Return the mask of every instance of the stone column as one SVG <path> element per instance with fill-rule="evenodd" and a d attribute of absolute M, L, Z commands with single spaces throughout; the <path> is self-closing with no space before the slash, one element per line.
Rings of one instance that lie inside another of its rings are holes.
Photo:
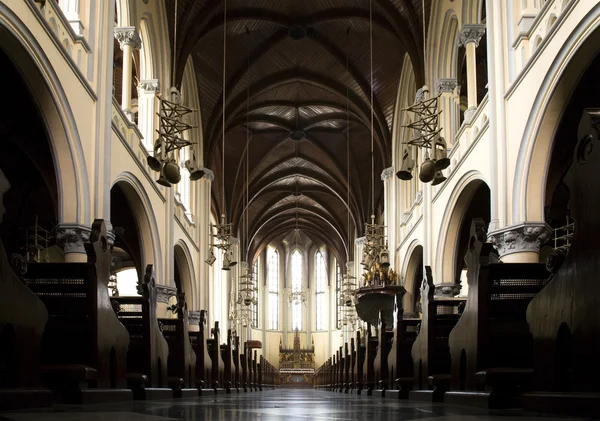
<path fill-rule="evenodd" d="M 457 79 L 453 78 L 441 78 L 438 80 L 437 91 L 441 96 L 439 100 L 440 109 L 444 111 L 441 115 L 440 127 L 442 128 L 441 135 L 446 141 L 448 148 L 454 143 L 454 136 L 457 131 L 455 126 L 455 122 L 458 121 L 457 114 L 457 108 L 455 104 L 454 93 L 457 87 Z"/>
<path fill-rule="evenodd" d="M 75 224 L 61 223 L 56 229 L 56 242 L 64 250 L 65 256 L 65 262 L 87 262 L 87 256 L 84 244 L 89 241 L 91 229 L 79 224 Z"/>
<path fill-rule="evenodd" d="M 508 263 L 537 263 L 539 260 L 539 253 L 541 248 L 551 237 L 553 231 L 551 227 L 544 222 L 523 222 L 523 223 L 502 228 L 488 233 L 488 241 L 492 243 L 497 250 L 502 261 Z"/>
<path fill-rule="evenodd" d="M 209 273 L 212 268 L 205 262 L 210 253 L 210 229 L 211 185 L 214 179 L 214 174 L 209 168 L 202 168 L 204 175 L 201 179 L 197 181 L 198 194 L 197 221 L 199 240 L 198 238 L 200 260 L 199 258 L 198 277 L 197 283 L 204 288 L 200 293 L 200 308 L 208 310 L 212 289 L 209 281 L 210 277 Z M 214 311 L 212 308 L 210 314 L 214 315 Z"/>
<path fill-rule="evenodd" d="M 133 49 L 141 49 L 141 40 L 137 32 L 135 27 L 121 27 L 115 29 L 114 35 L 118 42 L 123 53 L 122 86 L 122 109 L 129 119 L 129 120 L 133 122 L 133 114 L 131 110 L 131 95 L 132 75 Z"/>
<path fill-rule="evenodd" d="M 458 45 L 465 46 L 467 63 L 467 86 L 468 108 L 465 112 L 465 121 L 470 122 L 471 118 L 477 107 L 477 89 L 476 66 L 476 49 L 479 44 L 479 42 L 485 31 L 485 25 L 477 24 L 465 24 L 461 32 Z"/>
<path fill-rule="evenodd" d="M 148 153 L 153 157 L 154 151 L 155 123 L 156 121 L 156 95 L 159 91 L 159 83 L 157 79 L 142 80 L 138 86 L 138 127 L 144 138 L 143 142 Z"/>
<path fill-rule="evenodd" d="M 71 25 L 74 31 L 78 35 L 83 35 L 83 30 L 84 28 L 79 16 L 79 0 L 59 0 L 59 6 L 62 10 L 65 16 Z"/>
<path fill-rule="evenodd" d="M 381 176 L 384 186 L 384 224 L 386 228 L 388 247 L 390 251 L 390 266 L 395 269 L 394 262 L 395 258 L 396 236 L 396 198 L 395 183 L 396 177 L 394 177 L 395 173 L 393 166 L 387 168 L 382 171 Z"/>

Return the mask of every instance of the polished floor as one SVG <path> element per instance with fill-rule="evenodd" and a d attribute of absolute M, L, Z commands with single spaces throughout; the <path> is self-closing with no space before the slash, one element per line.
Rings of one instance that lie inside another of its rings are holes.
<path fill-rule="evenodd" d="M 325 420 L 406 421 L 410 420 L 431 421 L 508 421 L 578 420 L 574 418 L 550 418 L 516 412 L 493 413 L 477 409 L 436 404 L 430 404 L 341 394 L 329 392 L 318 392 L 311 389 L 300 389 L 257 392 L 173 400 L 79 407 L 61 407 L 33 412 L 29 411 L 19 411 L 0 413 L 0 421 L 76 421 L 80 420 L 97 421 L 163 421 L 174 420 L 197 421 L 203 420 L 234 421 Z"/>

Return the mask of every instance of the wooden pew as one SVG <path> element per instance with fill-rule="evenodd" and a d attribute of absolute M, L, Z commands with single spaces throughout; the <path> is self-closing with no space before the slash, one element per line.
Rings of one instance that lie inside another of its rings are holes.
<path fill-rule="evenodd" d="M 240 353 L 240 349 L 239 336 L 233 336 L 232 350 L 232 354 L 234 366 L 234 380 L 233 385 L 238 393 L 240 392 L 241 382 L 241 370 Z"/>
<path fill-rule="evenodd" d="M 468 296 L 465 309 L 459 321 L 450 334 L 449 343 L 452 362 L 452 391 L 445 394 L 445 403 L 493 408 L 520 407 L 522 391 L 530 389 L 533 372 L 533 339 L 529 331 L 526 319 L 526 309 L 530 302 L 546 284 L 549 274 L 544 263 L 499 263 L 492 245 L 487 242 L 484 220 L 476 219 L 472 222 L 469 246 L 465 259 L 467 264 Z"/>
<path fill-rule="evenodd" d="M 343 352 L 343 347 L 340 347 L 336 354 L 338 359 L 337 368 L 337 379 L 336 384 L 335 391 L 340 392 L 342 392 L 345 373 L 344 374 L 345 366 L 345 362 Z"/>
<path fill-rule="evenodd" d="M 374 363 L 377 350 L 378 338 L 372 332 L 371 326 L 367 324 L 367 332 L 365 340 L 365 356 L 363 366 L 363 387 L 365 387 L 367 391 L 367 396 L 371 396 L 375 386 Z"/>
<path fill-rule="evenodd" d="M 25 285 L 11 267 L 2 242 L 0 239 L 0 373 L 0 410 L 7 410 L 48 406 L 52 405 L 53 399 L 50 391 L 42 387 L 41 353 L 43 333 L 48 319 L 48 313 L 42 301 Z M 4 209 L 2 203 L 2 192 L 0 192 L 0 213 Z M 19 269 L 26 272 L 26 264 Z"/>
<path fill-rule="evenodd" d="M 363 372 L 364 364 L 366 353 L 366 348 L 362 340 L 361 336 L 360 331 L 357 331 L 356 336 L 356 354 L 354 370 L 355 378 L 355 384 L 354 386 L 358 395 L 362 394 L 363 384 Z"/>
<path fill-rule="evenodd" d="M 244 353 L 240 355 L 240 363 L 242 370 L 242 374 L 241 381 L 244 392 L 248 392 L 252 390 L 249 387 L 250 372 L 250 368 L 248 362 L 248 356 L 250 349 L 246 341 L 244 344 Z"/>
<path fill-rule="evenodd" d="M 355 370 L 356 353 L 355 344 L 355 339 L 351 338 L 349 365 L 349 376 L 347 385 L 346 389 L 346 393 L 350 393 L 350 392 L 355 386 L 356 377 Z"/>
<path fill-rule="evenodd" d="M 381 313 L 380 312 L 379 322 L 376 353 L 373 364 L 374 368 L 374 388 L 377 392 L 376 395 L 384 397 L 385 395 L 385 391 L 389 389 L 388 356 L 392 346 L 394 332 L 393 330 L 389 330 Z"/>
<path fill-rule="evenodd" d="M 417 326 L 421 321 L 421 319 L 415 318 L 404 318 L 402 305 L 403 295 L 398 294 L 395 299 L 393 340 L 391 349 L 388 355 L 388 384 L 391 389 L 386 391 L 386 396 L 396 397 L 400 399 L 407 399 L 415 381 L 414 376 L 414 367 L 411 352 L 414 343 L 417 336 Z"/>
<path fill-rule="evenodd" d="M 119 321 L 113 310 L 107 287 L 110 274 L 111 255 L 106 234 L 106 227 L 103 220 L 94 220 L 89 243 L 85 244 L 88 259 L 87 263 L 40 263 L 30 264 L 23 280 L 33 292 L 41 299 L 48 311 L 49 319 L 43 336 L 42 359 L 45 385 L 59 395 L 61 403 L 72 403 L 85 404 L 132 400 L 132 391 L 126 388 L 125 376 L 127 351 L 130 341 L 128 332 Z"/>
<path fill-rule="evenodd" d="M 231 389 L 234 385 L 234 377 L 235 371 L 232 353 L 232 333 L 231 329 L 228 329 L 227 336 L 227 342 L 220 345 L 220 352 L 222 359 L 224 363 L 224 386 L 227 393 L 231 393 Z"/>
<path fill-rule="evenodd" d="M 451 376 L 451 360 L 448 343 L 448 338 L 460 316 L 458 307 L 464 305 L 465 299 L 458 297 L 436 297 L 432 274 L 431 267 L 425 266 L 426 277 L 423 283 L 421 295 L 423 302 L 423 314 L 419 333 L 413 345 L 411 353 L 413 361 L 415 382 L 414 389 L 409 392 L 409 399 L 442 402 L 444 397 L 444 393 L 449 389 Z"/>
<path fill-rule="evenodd" d="M 185 300 L 185 293 L 179 292 L 177 298 L 177 319 L 169 319 L 163 318 L 159 319 L 163 327 L 163 335 L 167 342 L 169 347 L 168 368 L 168 376 L 169 384 L 173 390 L 175 397 L 193 397 L 198 396 L 199 392 L 195 387 L 196 361 L 196 356 L 191 344 L 188 332 L 188 315 Z"/>
<path fill-rule="evenodd" d="M 200 310 L 199 330 L 196 332 L 189 332 L 190 340 L 194 351 L 196 355 L 196 386 L 199 390 L 201 395 L 206 394 L 214 393 L 211 380 L 212 362 L 207 345 L 206 310 Z"/>
<path fill-rule="evenodd" d="M 257 352 L 258 351 L 254 350 L 252 359 L 253 375 L 253 380 L 254 388 L 255 392 L 260 390 L 259 386 L 258 365 L 257 356 Z"/>
<path fill-rule="evenodd" d="M 142 297 L 111 297 L 118 306 L 117 316 L 130 335 L 130 342 L 127 357 L 127 385 L 133 392 L 133 396 L 135 400 L 158 399 L 167 399 L 173 397 L 173 391 L 168 387 L 167 374 L 167 366 L 169 351 L 168 345 L 160 330 L 156 316 L 156 299 L 155 280 L 153 270 L 153 265 L 147 265 L 143 281 L 141 285 Z"/>
<path fill-rule="evenodd" d="M 530 411 L 600 418 L 600 360 L 597 353 L 600 348 L 600 246 L 599 237 L 600 229 L 598 185 L 600 178 L 600 152 L 599 129 L 600 109 L 584 109 L 578 128 L 577 142 L 574 148 L 573 161 L 565 176 L 565 186 L 569 193 L 568 207 L 574 226 L 571 244 L 561 266 L 551 260 L 547 261 L 554 273 L 548 284 L 529 304 L 526 316 L 534 341 L 534 392 L 524 394 L 523 399 L 523 408 Z M 576 139 L 561 139 L 557 141 L 572 142 Z"/>
<path fill-rule="evenodd" d="M 348 343 L 345 343 L 344 346 L 344 375 L 342 387 L 341 392 L 348 393 L 351 375 L 350 373 L 351 361 L 351 356 L 349 352 Z"/>
<path fill-rule="evenodd" d="M 215 320 L 214 328 L 210 330 L 213 338 L 207 339 L 207 345 L 212 364 L 211 372 L 212 386 L 215 391 L 221 390 L 224 391 L 223 387 L 225 383 L 225 379 L 224 362 L 221 356 L 220 347 L 220 335 L 219 322 Z"/>

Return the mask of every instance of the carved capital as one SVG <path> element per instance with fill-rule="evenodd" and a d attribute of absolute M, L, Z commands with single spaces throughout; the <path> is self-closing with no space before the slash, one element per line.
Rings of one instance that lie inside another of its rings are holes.
<path fill-rule="evenodd" d="M 381 174 L 381 180 L 385 182 L 387 180 L 393 177 L 395 173 L 394 171 L 394 167 L 388 167 L 383 170 Z"/>
<path fill-rule="evenodd" d="M 86 254 L 85 248 L 84 244 L 89 241 L 91 229 L 85 226 L 77 224 L 60 224 L 55 228 L 56 243 L 64 250 L 65 254 L 73 253 Z"/>
<path fill-rule="evenodd" d="M 141 80 L 138 86 L 138 92 L 140 95 L 143 94 L 149 94 L 153 95 L 158 93 L 160 88 L 159 80 L 155 79 L 151 79 L 147 80 Z"/>
<path fill-rule="evenodd" d="M 469 43 L 474 43 L 477 48 L 482 37 L 485 32 L 485 25 L 479 24 L 466 24 L 461 31 L 459 37 L 459 46 L 465 46 Z"/>
<path fill-rule="evenodd" d="M 355 239 L 355 245 L 359 246 L 360 245 L 364 245 L 366 240 L 366 237 L 363 236 Z"/>
<path fill-rule="evenodd" d="M 165 285 L 156 285 L 155 290 L 156 288 L 156 302 L 159 303 L 163 303 L 167 304 L 169 301 L 170 297 L 175 296 L 177 296 L 177 291 L 176 287 L 169 286 Z"/>
<path fill-rule="evenodd" d="M 121 50 L 123 50 L 124 46 L 128 45 L 135 49 L 141 49 L 141 40 L 137 32 L 135 27 L 120 27 L 118 28 L 114 28 L 114 37 L 119 43 Z"/>
<path fill-rule="evenodd" d="M 203 178 L 205 178 L 212 182 L 214 181 L 214 175 L 213 171 L 205 167 L 202 167 L 204 168 L 200 168 L 204 171 L 204 175 Z"/>
<path fill-rule="evenodd" d="M 460 285 L 456 283 L 451 282 L 447 283 L 435 284 L 435 290 L 434 295 L 444 297 L 454 297 L 458 295 L 461 289 Z"/>
<path fill-rule="evenodd" d="M 452 93 L 457 87 L 457 79 L 453 78 L 440 78 L 438 81 L 437 88 L 437 92 L 440 93 Z"/>
<path fill-rule="evenodd" d="M 193 325 L 200 325 L 200 311 L 189 311 L 188 314 L 188 324 Z"/>
<path fill-rule="evenodd" d="M 515 253 L 528 252 L 532 252 L 539 253 L 541 246 L 551 238 L 552 230 L 550 226 L 543 222 L 524 222 L 524 223 L 507 227 L 488 233 L 488 241 L 492 243 L 497 250 L 501 259 L 505 256 Z"/>

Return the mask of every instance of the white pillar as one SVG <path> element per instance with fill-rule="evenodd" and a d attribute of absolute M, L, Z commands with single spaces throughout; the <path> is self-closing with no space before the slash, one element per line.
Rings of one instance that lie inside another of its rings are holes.
<path fill-rule="evenodd" d="M 454 96 L 454 93 L 457 87 L 457 80 L 454 78 L 441 78 L 438 80 L 437 91 L 441 96 L 439 100 L 440 104 L 440 109 L 444 111 L 441 115 L 441 120 L 440 125 L 442 130 L 441 135 L 446 141 L 448 148 L 454 143 L 454 136 L 457 131 L 455 125 L 455 117 L 453 112 L 456 108 Z"/>
<path fill-rule="evenodd" d="M 155 121 L 156 121 L 156 96 L 159 91 L 159 83 L 157 79 L 153 79 L 149 80 L 142 80 L 138 86 L 138 127 L 144 138 L 143 141 L 145 148 L 152 157 L 154 153 Z"/>
<path fill-rule="evenodd" d="M 460 35 L 459 44 L 465 46 L 466 51 L 467 67 L 467 86 L 468 108 L 465 113 L 465 121 L 470 122 L 471 118 L 477 107 L 477 99 L 476 56 L 476 49 L 479 44 L 479 42 L 485 31 L 485 25 L 477 24 L 464 25 Z"/>
<path fill-rule="evenodd" d="M 78 35 L 83 35 L 83 30 L 84 28 L 79 16 L 79 0 L 59 0 L 59 6 L 63 12 L 65 16 L 71 25 L 74 31 Z"/>
<path fill-rule="evenodd" d="M 197 209 L 198 238 L 199 250 L 198 281 L 201 291 L 201 297 L 199 297 L 200 308 L 208 311 L 212 289 L 209 285 L 210 271 L 213 268 L 205 262 L 210 253 L 210 229 L 211 185 L 214 179 L 214 174 L 209 168 L 201 168 L 204 172 L 204 176 L 197 182 L 198 186 L 199 198 Z M 214 317 L 214 309 L 213 311 L 213 319 Z"/>
<path fill-rule="evenodd" d="M 390 251 L 390 264 L 392 269 L 396 270 L 395 263 L 395 253 L 394 253 L 397 241 L 396 240 L 396 227 L 397 223 L 396 218 L 396 194 L 395 184 L 396 180 L 394 168 L 393 166 L 383 170 L 381 176 L 384 186 L 384 224 L 386 228 L 388 247 Z"/>
<path fill-rule="evenodd" d="M 114 35 L 118 42 L 123 53 L 122 84 L 122 109 L 131 121 L 133 121 L 133 114 L 131 110 L 131 95 L 132 75 L 133 49 L 141 49 L 141 40 L 134 27 L 123 27 L 115 29 Z"/>

